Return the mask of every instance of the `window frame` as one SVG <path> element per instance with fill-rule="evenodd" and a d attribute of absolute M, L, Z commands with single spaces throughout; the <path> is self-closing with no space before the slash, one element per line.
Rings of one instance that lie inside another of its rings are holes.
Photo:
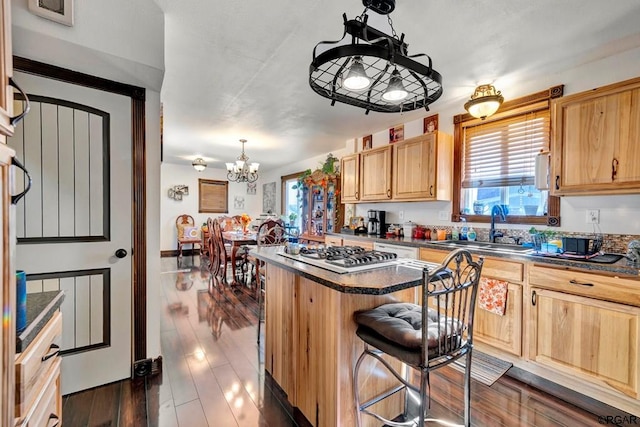
<path fill-rule="evenodd" d="M 461 212 L 462 186 L 463 146 L 464 126 L 470 122 L 480 120 L 467 113 L 453 116 L 454 130 L 454 156 L 452 210 L 451 222 L 460 222 L 464 218 L 467 222 L 482 223 L 489 223 L 492 215 L 465 214 Z M 525 114 L 536 108 L 536 104 L 547 101 L 551 110 L 551 100 L 563 96 L 564 85 L 558 85 L 545 90 L 503 103 L 498 113 L 485 120 L 488 122 L 506 119 L 518 115 Z M 517 215 L 519 216 L 508 215 L 505 222 L 511 224 L 526 224 L 535 225 L 560 226 L 560 197 L 549 194 L 547 204 L 547 215 L 541 216 Z M 550 110 L 551 120 L 553 120 L 553 112 Z M 549 139 L 553 138 L 552 132 Z"/>

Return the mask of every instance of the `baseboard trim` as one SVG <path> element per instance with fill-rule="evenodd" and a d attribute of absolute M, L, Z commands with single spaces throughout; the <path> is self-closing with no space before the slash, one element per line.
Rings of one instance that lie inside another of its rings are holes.
<path fill-rule="evenodd" d="M 183 252 L 183 257 L 186 256 L 200 256 L 200 251 L 196 249 L 197 250 L 189 249 L 183 249 L 182 254 Z M 176 250 L 165 250 L 160 253 L 161 257 L 177 257 L 178 255 L 178 251 Z"/>
<path fill-rule="evenodd" d="M 565 387 L 520 368 L 513 366 L 507 371 L 506 375 L 514 379 L 567 402 L 577 407 L 600 416 L 629 417 L 633 415 L 614 407 L 573 390 Z"/>

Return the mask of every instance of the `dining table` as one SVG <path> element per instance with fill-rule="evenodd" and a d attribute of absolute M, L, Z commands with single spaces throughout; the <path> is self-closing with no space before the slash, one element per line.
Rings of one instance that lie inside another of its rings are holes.
<path fill-rule="evenodd" d="M 253 231 L 245 232 L 241 231 L 226 231 L 222 232 L 223 242 L 232 245 L 231 256 L 231 265 L 234 266 L 236 265 L 236 255 L 239 247 L 244 246 L 249 246 L 257 244 L 257 232 Z M 239 284 L 241 281 L 234 270 L 234 284 Z"/>

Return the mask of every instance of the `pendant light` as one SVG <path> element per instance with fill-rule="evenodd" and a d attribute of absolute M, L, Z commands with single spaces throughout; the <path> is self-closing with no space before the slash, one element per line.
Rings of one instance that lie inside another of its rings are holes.
<path fill-rule="evenodd" d="M 500 91 L 496 91 L 495 86 L 486 84 L 488 85 L 481 85 L 476 88 L 474 93 L 469 101 L 464 104 L 464 108 L 474 117 L 479 118 L 483 120 L 488 117 L 496 113 L 504 99 Z"/>
<path fill-rule="evenodd" d="M 362 57 L 357 56 L 353 58 L 352 64 L 343 83 L 346 88 L 351 90 L 358 91 L 364 90 L 370 86 L 371 81 L 366 74 L 362 61 Z"/>
<path fill-rule="evenodd" d="M 316 93 L 331 100 L 331 106 L 338 102 L 351 105 L 365 109 L 365 115 L 372 111 L 390 113 L 409 111 L 423 108 L 428 111 L 429 105 L 439 99 L 443 92 L 441 75 L 433 69 L 431 58 L 425 54 L 409 54 L 404 34 L 398 35 L 394 29 L 390 14 L 395 9 L 395 0 L 362 0 L 366 10 L 359 16 L 350 20 L 343 14 L 344 33 L 341 40 L 320 42 L 314 47 L 312 59 L 309 69 L 309 84 Z M 386 16 L 392 34 L 387 34 L 368 25 L 369 11 Z"/>
<path fill-rule="evenodd" d="M 390 102 L 399 102 L 406 98 L 408 94 L 406 90 L 403 85 L 401 76 L 397 69 L 394 69 L 391 76 L 389 84 L 386 91 L 383 93 L 382 98 Z"/>

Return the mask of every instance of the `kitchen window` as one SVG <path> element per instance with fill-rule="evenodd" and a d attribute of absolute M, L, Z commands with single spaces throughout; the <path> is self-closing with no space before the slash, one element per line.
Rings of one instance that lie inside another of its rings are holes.
<path fill-rule="evenodd" d="M 559 225 L 559 198 L 549 195 L 549 191 L 537 189 L 535 183 L 536 158 L 540 153 L 549 151 L 550 133 L 550 95 L 558 93 L 553 89 L 505 103 L 499 113 L 486 120 L 476 119 L 467 114 L 454 117 L 456 153 L 460 153 L 456 158 L 454 166 L 456 191 L 454 195 L 454 206 L 459 206 L 459 213 L 454 215 L 453 221 L 463 218 L 475 222 L 489 222 L 493 206 L 499 205 L 507 215 L 507 223 Z"/>

